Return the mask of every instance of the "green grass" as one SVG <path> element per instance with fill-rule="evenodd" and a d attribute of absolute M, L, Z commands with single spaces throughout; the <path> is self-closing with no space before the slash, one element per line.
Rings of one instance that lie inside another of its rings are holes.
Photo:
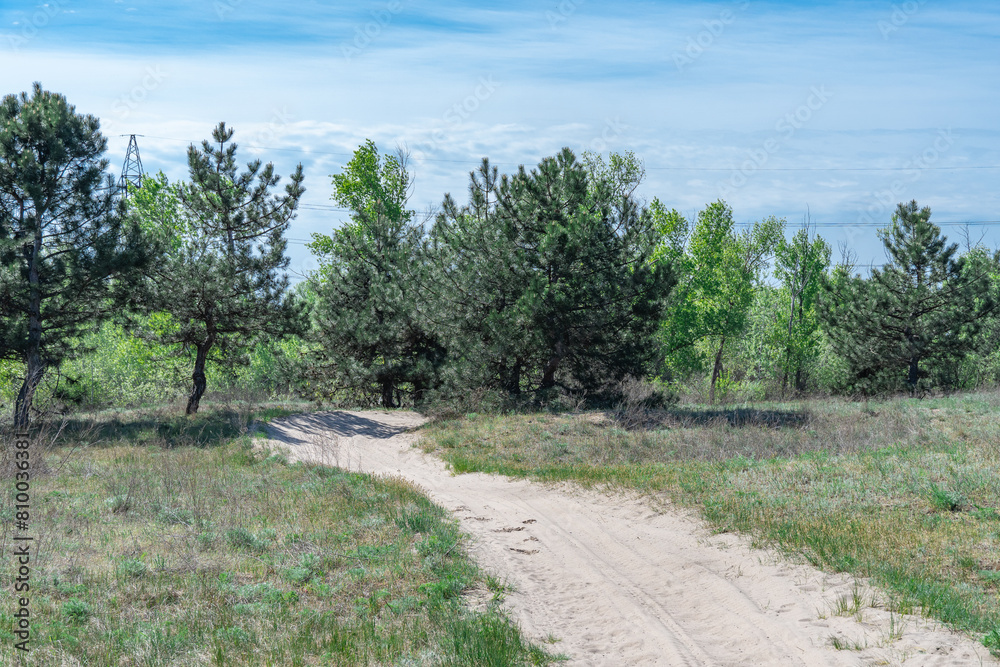
<path fill-rule="evenodd" d="M 471 609 L 470 596 L 489 600 L 488 580 L 468 558 L 458 525 L 410 484 L 396 478 L 376 478 L 325 467 L 294 464 L 255 448 L 247 427 L 252 416 L 216 408 L 189 418 L 139 411 L 68 420 L 60 433 L 56 424 L 43 439 L 46 474 L 32 479 L 32 533 L 39 547 L 31 568 L 32 651 L 25 665 L 51 665 L 493 665 L 548 664 L 553 658 L 527 642 L 494 602 Z M 0 655 L 4 664 L 12 663 L 12 569 L 4 566 L 0 575 Z M 13 480 L 2 478 L 3 562 L 9 563 Z"/>
<path fill-rule="evenodd" d="M 480 471 L 552 481 L 573 480 L 584 484 L 636 489 L 696 508 L 718 530 L 749 534 L 757 545 L 776 546 L 819 567 L 871 578 L 889 592 L 893 612 L 924 613 L 980 638 L 995 651 L 1000 642 L 1000 394 L 982 394 L 922 400 L 901 399 L 869 404 L 835 400 L 726 409 L 687 407 L 646 415 L 646 428 L 626 430 L 602 413 L 475 416 L 435 424 L 426 431 L 424 448 L 439 451 L 456 472 Z"/>

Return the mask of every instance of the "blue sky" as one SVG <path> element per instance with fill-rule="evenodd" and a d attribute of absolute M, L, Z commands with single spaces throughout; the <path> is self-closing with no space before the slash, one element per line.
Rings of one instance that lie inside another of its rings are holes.
<path fill-rule="evenodd" d="M 399 145 L 409 148 L 416 183 L 411 204 L 420 211 L 434 209 L 447 191 L 463 200 L 470 171 L 485 155 L 505 170 L 531 164 L 561 149 L 636 152 L 648 169 L 640 194 L 689 214 L 723 196 L 743 224 L 774 214 L 797 226 L 807 211 L 834 248 L 846 243 L 864 261 L 884 261 L 874 230 L 887 222 L 897 202 L 913 199 L 932 208 L 936 222 L 999 222 L 972 226 L 974 239 L 1000 247 L 1000 167 L 1000 152 L 1000 10 L 995 3 L 910 0 L 891 2 L 595 2 L 591 0 L 494 3 L 386 1 L 349 3 L 304 2 L 285 4 L 238 0 L 154 2 L 60 0 L 43 4 L 2 0 L 0 6 L 0 94 L 28 90 L 33 80 L 66 95 L 79 110 L 99 116 L 110 140 L 109 158 L 119 170 L 129 132 L 138 134 L 145 167 L 185 178 L 184 148 L 206 137 L 220 119 L 235 127 L 243 156 L 273 161 L 284 175 L 302 161 L 309 191 L 289 237 L 306 240 L 312 231 L 327 232 L 345 217 L 330 202 L 330 178 L 367 137 L 389 152 Z M 301 273 L 315 266 L 303 244 L 292 244 L 293 269 Z M 948 224 L 944 231 L 957 241 L 962 227 Z"/>

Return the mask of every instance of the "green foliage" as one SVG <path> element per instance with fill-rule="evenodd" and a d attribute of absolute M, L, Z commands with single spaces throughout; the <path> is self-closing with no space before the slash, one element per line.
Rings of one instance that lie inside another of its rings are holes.
<path fill-rule="evenodd" d="M 334 202 L 351 209 L 351 221 L 328 236 L 315 233 L 309 246 L 322 267 L 311 277 L 308 288 L 313 297 L 311 339 L 317 343 L 312 354 L 316 364 L 311 374 L 320 375 L 327 394 L 338 390 L 351 392 L 360 403 L 377 398 L 382 407 L 398 407 L 404 386 L 412 388 L 413 400 L 418 403 L 434 381 L 445 350 L 421 314 L 417 302 L 426 296 L 420 293 L 420 230 L 410 224 L 414 212 L 405 208 L 410 186 L 405 155 L 381 156 L 371 140 L 357 150 L 341 174 L 333 176 Z"/>
<path fill-rule="evenodd" d="M 95 116 L 78 114 L 62 95 L 43 90 L 37 82 L 31 94 L 7 95 L 0 103 L 0 357 L 22 361 L 24 373 L 15 411 L 15 423 L 27 426 L 35 392 L 47 370 L 80 353 L 78 336 L 125 305 L 134 273 L 149 261 L 150 240 L 145 238 L 140 228 L 123 219 L 104 153 L 107 145 Z"/>
<path fill-rule="evenodd" d="M 784 352 L 781 364 L 781 384 L 783 392 L 791 377 L 794 381 L 795 388 L 800 391 L 806 388 L 805 371 L 810 360 L 815 358 L 819 342 L 818 332 L 819 324 L 815 309 L 815 304 L 829 265 L 831 252 L 830 246 L 820 237 L 810 238 L 808 227 L 804 226 L 788 241 L 782 237 L 775 250 L 775 276 L 781 281 L 787 301 L 775 336 Z"/>
<path fill-rule="evenodd" d="M 668 369 L 689 370 L 704 367 L 705 352 L 697 347 L 704 341 L 711 341 L 714 358 L 709 395 L 713 401 L 717 380 L 723 373 L 724 346 L 745 332 L 748 314 L 754 299 L 754 291 L 764 276 L 767 261 L 782 235 L 785 221 L 772 217 L 756 223 L 742 233 L 736 233 L 732 209 L 721 200 L 701 211 L 690 234 L 686 234 L 687 224 L 676 212 L 659 210 L 659 227 L 665 235 L 660 242 L 658 256 L 675 258 L 679 274 L 679 286 L 672 296 L 669 308 L 661 328 L 664 350 L 668 359 Z"/>
<path fill-rule="evenodd" d="M 257 552 L 262 552 L 266 550 L 269 545 L 266 535 L 256 534 L 242 527 L 237 527 L 227 531 L 225 536 L 228 543 L 234 548 Z"/>
<path fill-rule="evenodd" d="M 525 388 L 547 390 L 557 386 L 600 392 L 618 384 L 624 377 L 647 375 L 655 356 L 654 333 L 673 280 L 668 262 L 653 262 L 655 243 L 653 214 L 636 203 L 632 194 L 642 175 L 641 164 L 631 155 L 612 156 L 608 163 L 591 155 L 582 163 L 566 148 L 557 156 L 545 159 L 530 172 L 522 166 L 516 174 L 502 177 L 487 161 L 471 176 L 469 204 L 459 207 L 448 195 L 429 237 L 428 250 L 434 266 L 432 291 L 442 296 L 441 316 L 451 336 L 450 355 L 483 383 L 516 394 Z"/>
<path fill-rule="evenodd" d="M 834 348 L 847 362 L 850 368 L 853 388 L 867 392 L 895 390 L 905 385 L 911 393 L 945 383 L 947 378 L 929 371 L 934 368 L 954 366 L 964 355 L 976 348 L 976 338 L 985 318 L 995 310 L 997 303 L 992 294 L 990 275 L 1000 255 L 987 262 L 967 263 L 965 257 L 956 257 L 957 245 L 947 245 L 939 227 L 930 222 L 931 210 L 912 201 L 898 206 L 890 226 L 879 232 L 891 261 L 882 269 L 873 269 L 869 279 L 849 275 L 849 267 L 840 267 L 827 282 L 821 302 L 821 316 Z"/>
<path fill-rule="evenodd" d="M 62 611 L 63 615 L 72 623 L 77 624 L 82 624 L 87 622 L 93 613 L 93 608 L 86 602 L 75 598 L 69 600 L 63 604 Z"/>
<path fill-rule="evenodd" d="M 165 241 L 165 252 L 135 296 L 150 317 L 144 321 L 130 320 L 133 331 L 147 339 L 194 353 L 193 383 L 186 410 L 188 414 L 196 412 L 207 385 L 205 369 L 211 353 L 219 361 L 238 362 L 239 354 L 264 337 L 278 337 L 298 331 L 300 311 L 288 293 L 288 276 L 281 273 L 288 265 L 285 234 L 303 192 L 301 164 L 292 176 L 283 196 L 271 193 L 280 180 L 270 163 L 262 165 L 258 159 L 248 164 L 246 171 L 238 172 L 233 132 L 222 123 L 212 133 L 218 149 L 205 140 L 200 150 L 191 145 L 187 151 L 191 182 L 170 186 L 162 176 L 151 182 L 150 190 L 137 198 L 131 214 Z"/>

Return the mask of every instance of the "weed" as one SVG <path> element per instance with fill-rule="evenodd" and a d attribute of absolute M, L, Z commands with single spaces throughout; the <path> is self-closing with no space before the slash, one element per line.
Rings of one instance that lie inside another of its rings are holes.
<path fill-rule="evenodd" d="M 63 616 L 67 618 L 71 623 L 78 624 L 86 623 L 88 619 L 92 616 L 93 612 L 92 608 L 87 602 L 74 598 L 63 604 L 62 609 Z"/>
<path fill-rule="evenodd" d="M 116 565 L 116 572 L 119 578 L 130 578 L 137 579 L 145 577 L 149 572 L 148 566 L 140 560 L 135 558 L 121 558 Z"/>
<path fill-rule="evenodd" d="M 256 535 L 252 532 L 242 527 L 237 527 L 226 531 L 225 536 L 228 543 L 233 547 L 237 549 L 242 549 L 255 552 L 262 552 L 266 550 L 268 546 L 269 542 L 260 535 Z"/>
<path fill-rule="evenodd" d="M 967 504 L 967 500 L 962 494 L 937 486 L 933 481 L 930 485 L 931 502 L 934 507 L 940 510 L 951 512 L 961 511 Z"/>

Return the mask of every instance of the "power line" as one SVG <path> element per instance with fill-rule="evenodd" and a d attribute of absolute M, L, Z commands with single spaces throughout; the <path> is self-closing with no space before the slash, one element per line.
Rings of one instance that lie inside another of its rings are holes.
<path fill-rule="evenodd" d="M 882 223 L 876 222 L 812 222 L 809 227 L 835 228 L 858 227 L 881 227 L 889 224 L 889 222 Z M 954 221 L 932 221 L 937 226 L 986 226 L 1000 224 L 1000 220 Z M 321 204 L 300 204 L 298 209 L 351 213 L 351 209 Z M 744 226 L 752 225 L 752 222 L 740 222 L 736 225 Z"/>
<path fill-rule="evenodd" d="M 920 167 L 765 167 L 755 168 L 754 171 L 867 171 L 943 171 L 968 170 L 985 170 L 1000 169 L 1000 165 L 959 165 L 954 166 Z M 252 148 L 312 155 L 325 155 L 345 157 L 353 157 L 354 153 L 348 152 L 320 151 L 309 149 L 253 145 Z M 739 171 L 739 166 L 715 167 L 693 166 L 645 166 L 646 170 L 667 171 L 720 171 L 724 172 Z M 476 165 L 481 164 L 481 159 L 467 159 L 461 160 L 420 156 L 413 159 L 428 162 L 437 162 Z M 195 140 L 149 135 L 143 135 L 148 138 L 197 144 L 203 140 Z M 492 165 L 509 166 L 519 166 L 525 163 L 503 162 L 491 162 Z"/>
<path fill-rule="evenodd" d="M 770 168 L 762 167 L 753 169 L 753 171 L 880 171 L 944 170 L 1000 169 L 1000 165 L 977 165 L 973 166 L 952 166 L 930 167 L 776 167 Z M 740 171 L 740 167 L 645 167 L 646 169 L 657 170 L 702 171 Z"/>
<path fill-rule="evenodd" d="M 828 222 L 810 223 L 808 227 L 813 228 L 819 227 L 824 228 L 870 227 L 880 227 L 892 224 L 888 221 L 884 223 L 874 222 Z M 987 226 L 995 224 L 1000 224 L 1000 220 L 972 221 L 946 221 L 940 222 L 931 220 L 931 222 L 938 226 Z M 745 226 L 755 224 L 751 222 L 738 222 L 737 225 Z M 789 225 L 790 228 L 795 225 Z"/>

